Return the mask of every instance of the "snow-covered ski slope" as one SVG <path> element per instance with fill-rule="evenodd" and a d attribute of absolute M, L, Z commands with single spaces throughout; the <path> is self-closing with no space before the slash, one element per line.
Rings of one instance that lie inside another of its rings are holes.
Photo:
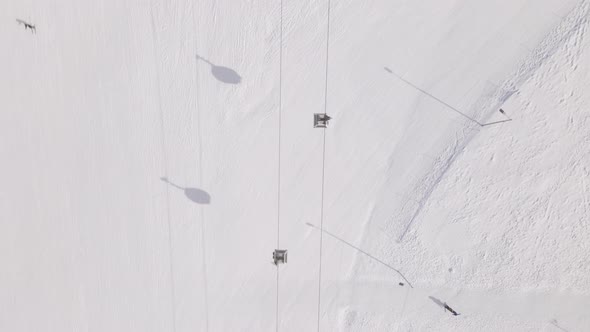
<path fill-rule="evenodd" d="M 326 55 L 328 1 L 290 1 L 280 0 L 20 1 L 0 1 L 0 103 L 0 331 L 318 331 L 497 331 L 590 331 L 590 228 L 588 224 L 590 185 L 590 71 L 589 0 L 417 0 L 331 1 L 329 51 Z M 328 129 L 313 129 L 311 115 L 325 111 L 333 118 Z M 270 261 L 276 247 L 289 249 L 288 263 L 277 268 Z M 37 25 L 37 34 L 26 31 L 16 18 Z M 444 301 L 462 315 L 453 316 L 439 305 Z"/>

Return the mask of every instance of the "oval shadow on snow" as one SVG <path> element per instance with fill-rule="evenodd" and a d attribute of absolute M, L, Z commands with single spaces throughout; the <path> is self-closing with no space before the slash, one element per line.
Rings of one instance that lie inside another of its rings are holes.
<path fill-rule="evenodd" d="M 187 198 L 196 203 L 201 204 L 209 204 L 211 200 L 210 195 L 206 192 L 200 189 L 196 188 L 184 188 L 184 193 Z"/>
<path fill-rule="evenodd" d="M 197 59 L 203 61 L 211 66 L 211 72 L 214 77 L 218 80 L 224 83 L 229 84 L 237 84 L 241 83 L 242 78 L 237 72 L 230 68 L 216 65 L 201 56 L 197 55 Z"/>
<path fill-rule="evenodd" d="M 199 204 L 210 204 L 211 198 L 209 194 L 203 190 L 196 188 L 186 187 L 182 187 L 175 184 L 171 182 L 165 177 L 159 178 L 166 183 L 178 189 L 182 190 L 187 198 L 193 202 Z"/>
<path fill-rule="evenodd" d="M 220 66 L 212 66 L 211 71 L 213 75 L 214 76 L 219 80 L 225 83 L 232 84 L 239 84 L 241 81 L 241 77 L 233 70 L 229 68 Z"/>

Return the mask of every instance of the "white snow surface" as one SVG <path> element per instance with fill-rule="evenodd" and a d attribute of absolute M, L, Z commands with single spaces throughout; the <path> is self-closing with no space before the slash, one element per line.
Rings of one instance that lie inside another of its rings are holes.
<path fill-rule="evenodd" d="M 0 2 L 0 102 L 0 331 L 590 331 L 590 89 L 589 0 L 417 0 L 331 1 L 328 50 L 326 46 L 328 1 L 282 1 L 276 0 L 150 0 L 55 1 L 7 0 Z M 313 114 L 327 112 L 333 119 L 325 130 L 312 127 Z M 288 249 L 288 263 L 274 267 L 271 258 L 275 248 Z M 17 18 L 37 25 L 35 35 L 16 22 Z M 453 316 L 439 305 L 445 302 L 462 315 Z"/>

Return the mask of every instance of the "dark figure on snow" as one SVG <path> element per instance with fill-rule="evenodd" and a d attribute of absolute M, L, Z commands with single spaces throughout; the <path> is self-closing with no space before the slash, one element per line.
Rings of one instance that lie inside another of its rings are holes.
<path fill-rule="evenodd" d="M 449 311 L 455 316 L 461 315 L 459 314 L 449 306 L 448 305 L 447 303 L 444 303 L 444 309 Z"/>
<path fill-rule="evenodd" d="M 16 19 L 17 23 L 21 24 L 25 27 L 25 31 L 26 29 L 30 29 L 32 33 L 36 33 L 36 29 L 35 25 L 33 25 L 29 23 L 19 19 Z"/>

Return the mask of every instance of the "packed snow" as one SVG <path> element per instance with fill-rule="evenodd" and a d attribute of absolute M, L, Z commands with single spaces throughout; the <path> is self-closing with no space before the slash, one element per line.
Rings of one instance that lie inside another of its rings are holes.
<path fill-rule="evenodd" d="M 54 1 L 0 1 L 0 37 L 5 48 L 0 53 L 0 151 L 2 158 L 0 197 L 0 331 L 590 331 L 590 89 L 589 0 L 430 0 L 318 1 L 154 0 Z M 326 129 L 313 128 L 313 114 L 326 112 L 332 119 Z M 273 250 L 288 249 L 288 263 L 273 265 Z"/>

